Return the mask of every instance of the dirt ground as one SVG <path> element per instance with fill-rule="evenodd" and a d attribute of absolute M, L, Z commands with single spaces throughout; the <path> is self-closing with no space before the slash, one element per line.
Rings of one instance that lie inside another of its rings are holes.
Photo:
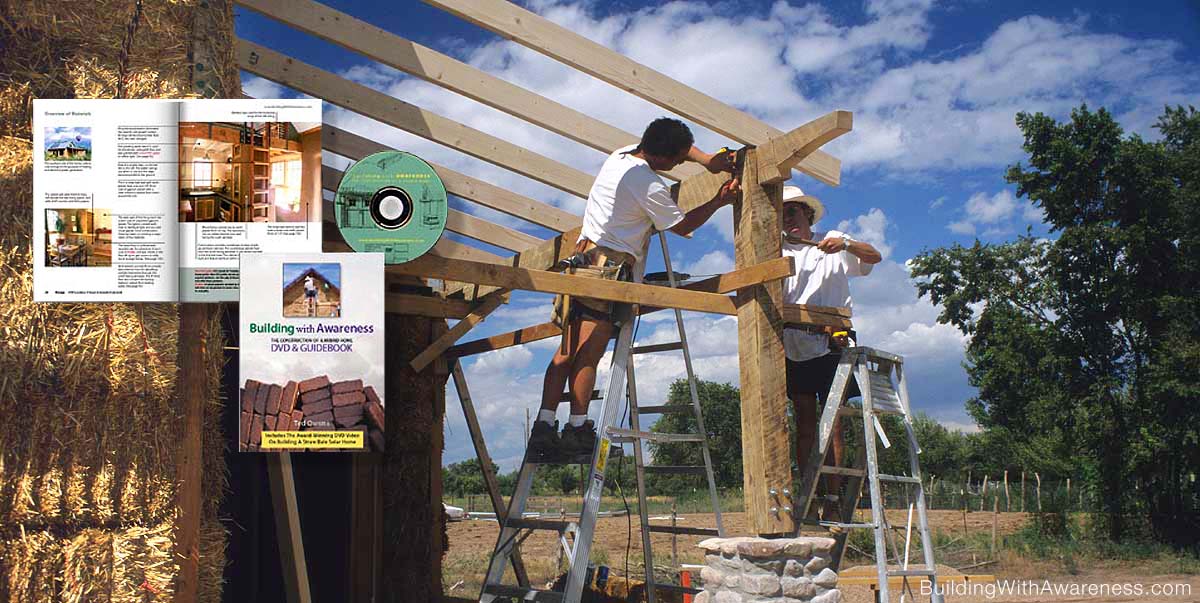
<path fill-rule="evenodd" d="M 1152 563 L 1107 562 L 1075 567 L 1059 562 L 1035 562 L 1002 553 L 997 562 L 966 570 L 961 573 L 994 575 L 999 582 L 946 593 L 946 602 L 1018 602 L 1047 601 L 1066 602 L 1187 601 L 1200 603 L 1200 576 L 1172 574 L 1169 567 L 1159 567 Z M 449 549 L 442 565 L 446 595 L 476 598 L 498 533 L 498 524 L 487 521 L 461 521 L 448 525 Z M 637 515 L 600 518 L 591 556 L 593 563 L 609 566 L 614 574 L 625 575 L 627 545 L 629 574 L 635 577 L 643 574 L 643 556 Z M 566 569 L 555 534 L 540 531 L 527 539 L 521 549 L 532 583 L 545 585 Z M 939 564 L 961 567 L 989 559 L 988 551 L 978 546 L 989 541 L 993 520 L 992 513 L 966 513 L 966 530 L 969 536 L 958 543 L 973 542 L 977 547 L 969 552 L 948 543 L 952 553 L 938 558 Z M 652 545 L 659 577 L 680 564 L 703 564 L 703 553 L 695 546 L 704 536 L 677 536 L 677 562 L 671 563 L 672 535 L 652 534 Z M 930 510 L 930 526 L 945 539 L 955 539 L 964 533 L 964 514 L 959 511 Z M 1026 513 L 1000 513 L 995 517 L 998 538 L 1016 531 L 1026 523 Z M 865 603 L 874 600 L 869 586 L 846 586 L 841 587 L 847 603 Z M 726 534 L 748 534 L 745 513 L 724 513 Z M 714 527 L 712 514 L 680 514 L 679 526 Z M 905 510 L 888 510 L 888 519 L 894 526 L 905 526 Z M 871 563 L 861 558 L 846 559 L 843 569 Z M 928 601 L 917 589 L 909 600 Z M 1159 591 L 1166 588 L 1175 590 L 1167 596 Z M 511 568 L 505 581 L 512 583 Z"/>

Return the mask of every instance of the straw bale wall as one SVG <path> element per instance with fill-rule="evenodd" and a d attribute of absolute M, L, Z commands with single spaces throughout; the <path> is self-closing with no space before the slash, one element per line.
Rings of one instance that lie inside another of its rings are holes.
<path fill-rule="evenodd" d="M 0 2 L 0 162 L 0 391 L 0 600 L 16 603 L 55 601 L 171 601 L 177 569 L 173 551 L 178 446 L 183 422 L 175 396 L 178 307 L 168 304 L 33 304 L 32 299 L 31 230 L 32 98 L 116 97 L 123 72 L 125 98 L 186 96 L 190 80 L 188 53 L 194 2 L 146 2 L 130 37 L 134 0 L 102 0 L 91 2 Z M 226 486 L 219 413 L 220 327 L 214 315 L 206 374 L 213 397 L 205 401 L 203 490 L 199 601 L 220 601 L 226 533 L 216 514 Z"/>

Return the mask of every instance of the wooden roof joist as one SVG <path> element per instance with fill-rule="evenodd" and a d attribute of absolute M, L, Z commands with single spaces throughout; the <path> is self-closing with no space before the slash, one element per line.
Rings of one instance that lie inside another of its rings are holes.
<path fill-rule="evenodd" d="M 784 132 L 749 115 L 529 11 L 504 0 L 423 0 L 427 3 L 570 66 L 735 140 L 748 144 L 761 145 Z M 840 160 L 827 153 L 816 151 L 798 164 L 797 169 L 830 185 L 838 185 L 840 181 Z"/>
<path fill-rule="evenodd" d="M 235 45 L 235 54 L 239 68 L 421 137 L 525 176 L 581 198 L 587 198 L 593 180 L 593 176 L 542 155 L 313 66 L 289 57 L 263 46 L 238 38 Z"/>
<path fill-rule="evenodd" d="M 464 236 L 498 247 L 512 251 L 521 251 L 539 243 L 543 239 L 452 209 L 448 209 L 446 229 Z M 323 188 L 336 193 L 344 172 L 323 164 L 321 174 Z M 333 211 L 332 204 L 328 210 Z"/>
<path fill-rule="evenodd" d="M 728 295 L 636 283 L 600 280 L 539 270 L 436 257 L 422 256 L 406 263 L 388 266 L 385 271 L 394 274 L 457 280 L 487 285 L 504 289 L 517 289 L 548 293 L 576 295 L 625 303 L 632 303 L 659 308 L 672 308 L 736 316 L 737 310 L 734 298 Z M 787 277 L 790 264 L 783 262 L 773 263 L 769 262 L 760 267 L 745 268 L 747 273 L 755 273 L 753 278 L 742 278 L 739 287 Z"/>
<path fill-rule="evenodd" d="M 564 232 L 581 225 L 581 217 L 553 206 L 507 190 L 438 164 L 427 161 L 441 179 L 450 194 L 547 228 L 556 232 Z M 365 138 L 354 133 L 326 124 L 323 128 L 322 148 L 357 161 L 375 152 L 395 150 L 391 147 Z"/>
<path fill-rule="evenodd" d="M 637 141 L 639 137 L 494 76 L 460 61 L 312 0 L 236 0 L 239 4 L 292 27 L 439 86 L 607 154 Z M 686 163 L 663 175 L 680 180 L 702 169 L 696 164 Z"/>

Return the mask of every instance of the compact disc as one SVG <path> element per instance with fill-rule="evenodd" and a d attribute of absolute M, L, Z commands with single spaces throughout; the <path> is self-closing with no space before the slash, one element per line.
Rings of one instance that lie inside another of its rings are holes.
<path fill-rule="evenodd" d="M 384 252 L 386 264 L 403 263 L 425 254 L 437 242 L 445 228 L 447 216 L 447 192 L 436 172 L 424 161 L 412 154 L 400 151 L 384 151 L 367 156 L 350 167 L 345 173 L 338 187 L 334 203 L 336 223 L 344 239 L 357 252 Z"/>

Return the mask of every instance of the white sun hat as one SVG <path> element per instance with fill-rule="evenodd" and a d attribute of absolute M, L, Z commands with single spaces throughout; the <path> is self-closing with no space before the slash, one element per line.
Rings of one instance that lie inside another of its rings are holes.
<path fill-rule="evenodd" d="M 814 215 L 812 224 L 816 224 L 823 217 L 825 210 L 821 201 L 814 196 L 806 195 L 799 186 L 785 185 L 783 188 L 783 203 L 794 202 L 804 203 L 814 210 Z"/>

